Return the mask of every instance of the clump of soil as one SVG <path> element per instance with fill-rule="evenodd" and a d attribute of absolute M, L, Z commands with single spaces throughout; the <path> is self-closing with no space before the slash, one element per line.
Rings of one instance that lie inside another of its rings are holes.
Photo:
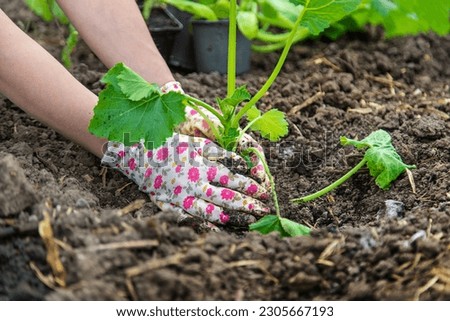
<path fill-rule="evenodd" d="M 196 233 L 192 228 L 178 225 L 173 213 L 160 213 L 144 194 L 118 173 L 103 169 L 96 158 L 24 113 L 6 98 L 0 96 L 0 164 L 6 164 L 20 174 L 15 178 L 28 194 L 15 191 L 17 199 L 5 198 L 11 190 L 0 190 L 0 243 L 0 299 L 53 300 L 241 300 L 450 300 L 450 173 L 450 96 L 449 91 L 450 37 L 426 35 L 388 40 L 372 39 L 368 33 L 348 36 L 334 43 L 312 42 L 296 46 L 291 53 L 281 75 L 261 104 L 262 109 L 275 107 L 289 113 L 290 134 L 279 144 L 263 143 L 277 186 L 283 213 L 286 217 L 314 227 L 311 237 L 281 239 L 276 234 L 266 236 L 242 231 L 238 234 L 225 230 L 215 233 Z M 361 172 L 328 196 L 308 204 L 294 205 L 288 200 L 318 190 L 343 174 L 362 157 L 359 151 L 339 146 L 339 135 L 362 138 L 379 127 L 391 133 L 394 144 L 406 163 L 418 165 L 413 172 L 415 193 L 408 175 L 403 175 L 386 191 L 378 189 L 367 171 Z M 26 11 L 21 3 L 0 0 L 3 10 L 58 58 L 64 30 L 41 22 Z M 43 218 L 43 210 L 51 214 L 52 227 L 60 249 L 60 257 L 67 274 L 65 288 L 56 285 L 48 276 L 53 273 L 46 259 L 47 250 L 38 231 L 38 224 Z M 225 77 L 218 74 L 174 73 L 186 91 L 213 103 L 214 97 L 225 95 Z M 73 73 L 82 83 L 96 93 L 101 89 L 100 79 L 105 69 L 85 45 L 80 44 L 75 53 Z M 277 53 L 263 56 L 254 55 L 250 72 L 238 80 L 253 92 L 261 85 L 277 59 Z M 136 200 L 144 200 L 131 212 L 123 209 Z M 11 178 L 10 173 L 1 171 L 1 184 Z M 386 207 L 393 204 L 397 205 L 393 215 Z"/>

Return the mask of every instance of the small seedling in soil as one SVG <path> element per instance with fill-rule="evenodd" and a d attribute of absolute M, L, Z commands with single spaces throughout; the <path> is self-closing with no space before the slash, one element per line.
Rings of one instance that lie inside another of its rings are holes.
<path fill-rule="evenodd" d="M 375 182 L 381 189 L 388 189 L 393 181 L 407 169 L 412 169 L 417 167 L 414 165 L 407 165 L 404 163 L 392 144 L 390 134 L 383 130 L 377 130 L 362 140 L 361 141 L 350 139 L 346 137 L 340 137 L 341 145 L 351 145 L 359 149 L 365 149 L 365 154 L 361 161 L 356 165 L 346 174 L 336 181 L 319 191 L 303 197 L 291 200 L 292 202 L 299 203 L 309 202 L 322 196 L 338 187 L 351 177 L 365 165 L 369 168 L 370 174 L 375 178 Z"/>
<path fill-rule="evenodd" d="M 302 8 L 286 41 L 285 46 L 273 71 L 259 91 L 252 96 L 243 85 L 236 89 L 236 52 L 237 4 L 236 0 L 231 0 L 229 7 L 229 24 L 227 86 L 227 97 L 216 99 L 219 110 L 201 100 L 185 94 L 173 92 L 162 93 L 157 85 L 148 83 L 136 73 L 122 63 L 117 64 L 101 79 L 107 87 L 99 93 L 99 101 L 94 110 L 94 116 L 88 128 L 94 135 L 129 145 L 143 139 L 148 149 L 153 149 L 162 145 L 173 133 L 177 126 L 185 120 L 185 107 L 189 106 L 198 112 L 210 126 L 219 145 L 230 151 L 236 151 L 241 138 L 247 131 L 252 130 L 260 133 L 262 137 L 275 142 L 288 133 L 288 126 L 284 113 L 276 109 L 272 109 L 263 113 L 255 105 L 267 92 L 279 74 L 300 26 L 307 28 L 314 34 L 322 31 L 331 24 L 356 9 L 361 0 L 338 1 L 334 0 L 325 3 L 321 0 L 293 1 Z M 263 155 L 255 147 L 239 151 L 243 157 L 249 159 L 249 155 L 254 154 L 261 159 L 271 182 L 271 190 L 277 215 L 269 215 L 250 226 L 250 230 L 256 230 L 265 233 L 272 230 L 277 231 L 283 236 L 292 236 L 309 234 L 309 228 L 281 217 L 274 181 Z M 215 125 L 203 111 L 204 108 L 220 120 L 220 126 Z M 244 117 L 248 124 L 242 129 L 239 124 Z"/>
<path fill-rule="evenodd" d="M 72 65 L 71 57 L 70 57 L 78 42 L 78 32 L 75 28 L 69 21 L 69 20 L 62 10 L 54 0 L 34 1 L 36 0 L 25 0 L 27 6 L 37 15 L 47 22 L 54 21 L 64 25 L 68 25 L 69 34 L 66 39 L 65 44 L 61 52 L 61 59 L 63 63 L 66 68 L 70 68 Z"/>

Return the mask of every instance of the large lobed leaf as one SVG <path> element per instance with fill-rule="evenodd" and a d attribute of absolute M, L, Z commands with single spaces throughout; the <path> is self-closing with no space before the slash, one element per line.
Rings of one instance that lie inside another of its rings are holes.
<path fill-rule="evenodd" d="M 308 29 L 312 35 L 317 35 L 327 28 L 333 23 L 341 19 L 345 16 L 356 10 L 361 1 L 362 0 L 289 0 L 294 4 L 303 6 L 305 11 L 300 25 Z"/>
<path fill-rule="evenodd" d="M 264 22 L 268 22 L 272 25 L 278 27 L 289 29 L 293 27 L 294 23 L 301 11 L 302 7 L 290 2 L 286 0 L 260 0 L 260 7 L 261 13 L 260 18 L 262 18 Z"/>
<path fill-rule="evenodd" d="M 239 11 L 236 18 L 237 20 L 237 24 L 239 29 L 244 36 L 249 39 L 253 39 L 257 36 L 259 28 L 258 21 L 258 19 L 256 13 L 249 11 Z"/>
<path fill-rule="evenodd" d="M 184 95 L 176 92 L 170 92 L 166 94 L 161 93 L 157 85 L 150 84 L 129 68 L 122 63 L 118 63 L 101 79 L 106 85 L 105 89 L 100 92 L 98 104 L 94 107 L 94 116 L 91 120 L 89 127 L 91 133 L 99 137 L 104 137 L 111 141 L 121 142 L 128 146 L 136 143 L 143 139 L 147 148 L 155 148 L 161 146 L 168 137 L 172 136 L 175 127 L 185 120 L 184 101 Z"/>
<path fill-rule="evenodd" d="M 405 35 L 408 34 L 415 34 L 432 30 L 440 35 L 444 35 L 450 33 L 450 21 L 449 17 L 450 7 L 450 0 L 437 0 L 433 1 L 425 0 L 395 0 L 394 3 L 396 7 L 394 10 L 389 11 L 389 13 L 382 22 L 382 23 L 386 30 L 388 37 Z"/>
<path fill-rule="evenodd" d="M 450 0 L 436 0 L 432 1 L 428 0 L 363 0 L 360 7 L 354 12 L 344 21 L 339 21 L 339 27 L 344 30 L 351 29 L 347 22 L 353 21 L 359 26 L 359 30 L 367 24 L 380 25 L 384 28 L 386 38 L 415 34 L 432 31 L 440 35 L 447 35 L 450 31 L 450 21 L 449 17 L 450 9 Z"/>
<path fill-rule="evenodd" d="M 341 137 L 341 143 L 344 145 L 351 145 L 357 148 L 367 148 L 364 157 L 367 161 L 367 166 L 369 169 L 371 176 L 375 177 L 375 181 L 378 186 L 383 189 L 387 189 L 394 180 L 407 169 L 415 168 L 415 165 L 408 165 L 404 163 L 392 144 L 390 134 L 383 130 L 377 130 L 362 140 L 360 141 Z"/>

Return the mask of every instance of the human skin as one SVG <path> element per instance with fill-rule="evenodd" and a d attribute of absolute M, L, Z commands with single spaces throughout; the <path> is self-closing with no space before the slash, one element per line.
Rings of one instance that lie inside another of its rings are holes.
<path fill-rule="evenodd" d="M 59 4 L 79 32 L 82 38 L 105 65 L 110 68 L 118 62 L 122 62 L 138 73 L 150 83 L 156 83 L 161 86 L 174 79 L 167 65 L 157 49 L 135 0 L 57 0 Z"/>
<path fill-rule="evenodd" d="M 0 92 L 4 94 L 18 106 L 32 116 L 99 157 L 103 156 L 103 147 L 106 141 L 90 134 L 87 129 L 98 97 L 76 80 L 57 60 L 13 23 L 1 9 L 0 11 Z M 149 82 L 162 85 L 174 79 L 167 65 L 159 53 L 143 20 L 139 9 L 134 0 L 76 0 L 60 0 L 58 2 L 77 29 L 83 39 L 108 68 L 119 62 L 124 62 Z"/>
<path fill-rule="evenodd" d="M 21 30 L 0 9 L 0 93 L 4 94 L 18 106 L 35 118 L 99 157 L 103 156 L 107 141 L 94 136 L 88 132 L 89 123 L 93 115 L 93 109 L 99 98 L 74 78 L 54 57 Z M 84 40 L 108 68 L 119 62 L 124 62 L 150 83 L 155 83 L 161 86 L 175 80 L 157 49 L 139 10 L 134 0 L 97 0 L 93 1 L 81 0 L 58 0 L 59 3 Z M 243 209 L 247 212 L 257 208 L 254 206 Z M 258 203 L 254 200 L 247 202 L 247 206 Z M 207 167 L 203 166 L 197 170 L 206 171 Z M 161 208 L 170 204 L 162 202 Z"/>

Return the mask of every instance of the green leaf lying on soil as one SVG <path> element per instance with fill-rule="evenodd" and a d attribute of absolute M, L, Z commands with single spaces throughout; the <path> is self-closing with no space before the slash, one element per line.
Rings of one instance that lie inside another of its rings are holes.
<path fill-rule="evenodd" d="M 275 215 L 268 215 L 254 223 L 249 226 L 250 231 L 257 231 L 263 234 L 268 234 L 272 232 L 278 232 L 283 237 L 289 237 L 306 235 L 310 235 L 310 229 L 307 227 L 298 223 L 292 221 L 285 218 L 281 218 Z"/>
<path fill-rule="evenodd" d="M 364 157 L 367 161 L 367 166 L 369 169 L 371 176 L 376 177 L 375 181 L 378 186 L 383 189 L 387 189 L 394 180 L 407 169 L 412 169 L 416 167 L 413 165 L 406 165 L 402 160 L 400 156 L 396 151 L 391 141 L 391 136 L 385 130 L 377 130 L 362 140 L 360 141 L 341 137 L 341 141 L 342 145 L 351 145 L 357 148 L 367 148 Z"/>

